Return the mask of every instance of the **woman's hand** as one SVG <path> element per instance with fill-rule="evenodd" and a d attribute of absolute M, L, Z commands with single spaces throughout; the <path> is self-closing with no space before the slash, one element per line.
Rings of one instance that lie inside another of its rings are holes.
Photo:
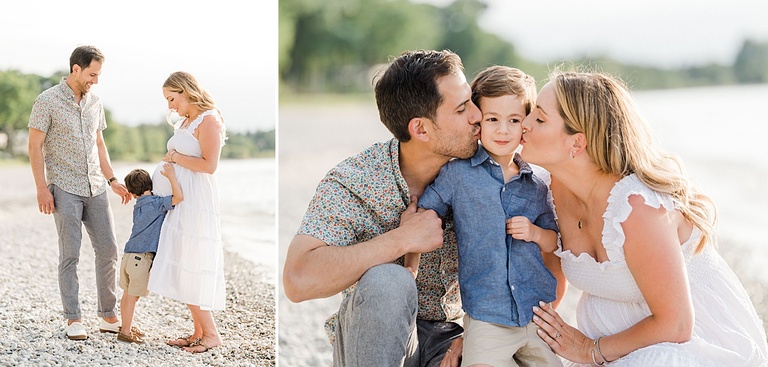
<path fill-rule="evenodd" d="M 164 162 L 175 163 L 172 159 L 174 155 L 180 154 L 175 151 L 175 149 L 170 149 L 162 159 Z"/>
<path fill-rule="evenodd" d="M 459 337 L 453 340 L 449 348 L 446 352 L 440 365 L 440 367 L 456 367 L 460 366 L 460 359 L 463 353 L 463 337 Z"/>
<path fill-rule="evenodd" d="M 540 307 L 534 307 L 533 311 L 535 314 L 533 318 L 534 323 L 540 328 L 538 331 L 539 337 L 546 342 L 555 353 L 573 362 L 590 364 L 593 362 L 590 354 L 594 344 L 592 340 L 588 338 L 577 329 L 565 323 L 557 312 L 545 302 L 539 302 Z"/>

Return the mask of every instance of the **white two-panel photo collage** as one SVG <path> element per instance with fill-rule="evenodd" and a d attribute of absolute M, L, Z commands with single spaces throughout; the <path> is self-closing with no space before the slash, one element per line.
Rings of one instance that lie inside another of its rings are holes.
<path fill-rule="evenodd" d="M 768 139 L 768 4 L 758 0 L 619 3 L 604 0 L 520 2 L 497 0 L 268 0 L 249 5 L 235 0 L 171 2 L 140 0 L 124 5 L 43 1 L 9 4 L 0 29 L 0 247 L 0 366 L 385 367 L 547 367 L 551 366 L 684 367 L 768 367 L 768 242 L 762 231 L 767 221 Z"/>

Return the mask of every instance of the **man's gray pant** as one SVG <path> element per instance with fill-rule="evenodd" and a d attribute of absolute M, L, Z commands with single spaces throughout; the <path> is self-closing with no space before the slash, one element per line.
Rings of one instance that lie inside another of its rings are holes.
<path fill-rule="evenodd" d="M 343 301 L 340 307 L 333 354 L 335 367 L 404 366 L 439 366 L 453 339 L 460 336 L 463 330 L 458 324 L 447 322 L 437 322 L 417 319 L 418 297 L 415 281 L 408 270 L 398 264 L 383 264 L 371 268 L 359 280 L 352 295 Z"/>
<path fill-rule="evenodd" d="M 55 209 L 54 216 L 59 238 L 59 284 L 65 319 L 72 320 L 81 318 L 81 313 L 78 294 L 79 288 L 77 269 L 80 254 L 82 235 L 82 226 L 84 225 L 90 238 L 95 256 L 95 272 L 98 302 L 97 315 L 101 317 L 115 317 L 116 293 L 116 284 L 115 279 L 117 256 L 117 247 L 113 227 L 113 220 L 111 210 L 106 192 L 94 197 L 84 197 L 65 192 L 53 184 L 49 188 L 53 194 Z"/>

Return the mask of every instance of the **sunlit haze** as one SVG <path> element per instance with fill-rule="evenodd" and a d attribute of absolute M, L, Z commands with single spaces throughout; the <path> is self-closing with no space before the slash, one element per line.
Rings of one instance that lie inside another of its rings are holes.
<path fill-rule="evenodd" d="M 277 57 L 277 1 L 266 1 L 251 5 L 234 0 L 169 2 L 143 0 L 117 3 L 101 2 L 90 3 L 45 0 L 41 1 L 15 1 L 4 6 L 3 20 L 0 24 L 0 70 L 14 69 L 47 77 L 58 71 L 68 71 L 68 60 L 73 49 L 79 45 L 91 44 L 99 48 L 106 56 L 99 83 L 90 90 L 101 97 L 106 108 L 112 111 L 115 121 L 128 125 L 143 123 L 153 124 L 165 121 L 167 106 L 162 94 L 162 84 L 170 73 L 181 70 L 192 73 L 211 94 L 222 112 L 228 129 L 239 132 L 274 129 L 276 119 Z"/>
<path fill-rule="evenodd" d="M 479 21 L 481 27 L 512 43 L 523 57 L 539 62 L 546 62 L 558 58 L 568 59 L 584 56 L 596 57 L 606 55 L 623 62 L 666 68 L 703 65 L 711 63 L 731 65 L 745 38 L 768 43 L 768 0 L 734 0 L 726 2 L 719 0 L 683 1 L 655 0 L 632 1 L 590 0 L 560 0 L 528 1 L 484 0 L 489 6 Z M 442 6 L 453 0 L 417 0 Z"/>

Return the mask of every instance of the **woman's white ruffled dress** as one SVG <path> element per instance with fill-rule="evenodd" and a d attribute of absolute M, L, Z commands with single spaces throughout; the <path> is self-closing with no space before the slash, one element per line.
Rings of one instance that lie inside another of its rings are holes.
<path fill-rule="evenodd" d="M 175 163 L 175 171 L 185 199 L 166 215 L 161 231 L 158 249 L 151 269 L 148 287 L 149 291 L 188 304 L 200 306 L 202 310 L 223 310 L 225 306 L 225 288 L 223 264 L 223 250 L 221 236 L 219 196 L 214 175 L 192 171 Z M 220 117 L 214 109 L 200 114 L 187 128 L 180 128 L 180 123 L 174 128 L 174 134 L 167 142 L 168 150 L 174 149 L 184 155 L 200 157 L 202 153 L 200 145 L 193 133 L 202 121 L 204 116 L 213 115 L 221 122 Z M 161 172 L 163 161 L 156 168 L 152 176 L 154 195 L 165 196 L 172 194 L 170 183 Z"/>
<path fill-rule="evenodd" d="M 695 228 L 690 238 L 682 245 L 695 314 L 695 325 L 692 339 L 685 343 L 661 343 L 640 349 L 607 365 L 614 366 L 768 366 L 768 348 L 762 322 L 742 284 L 713 246 L 709 243 L 702 252 L 695 254 L 694 249 L 702 232 Z M 657 193 L 645 185 L 633 174 L 618 181 L 610 193 L 608 206 L 604 215 L 603 242 L 610 260 L 600 263 L 586 253 L 576 256 L 569 251 L 556 250 L 556 254 L 561 257 L 563 269 L 569 283 L 583 292 L 578 304 L 576 316 L 579 329 L 592 339 L 617 333 L 626 329 L 650 315 L 649 309 L 625 261 L 623 246 L 625 238 L 621 225 L 628 217 L 632 209 L 628 201 L 630 195 L 642 195 L 646 204 L 656 208 L 662 206 L 668 210 L 675 210 L 675 204 L 670 196 Z M 581 366 L 566 361 L 566 366 Z"/>

